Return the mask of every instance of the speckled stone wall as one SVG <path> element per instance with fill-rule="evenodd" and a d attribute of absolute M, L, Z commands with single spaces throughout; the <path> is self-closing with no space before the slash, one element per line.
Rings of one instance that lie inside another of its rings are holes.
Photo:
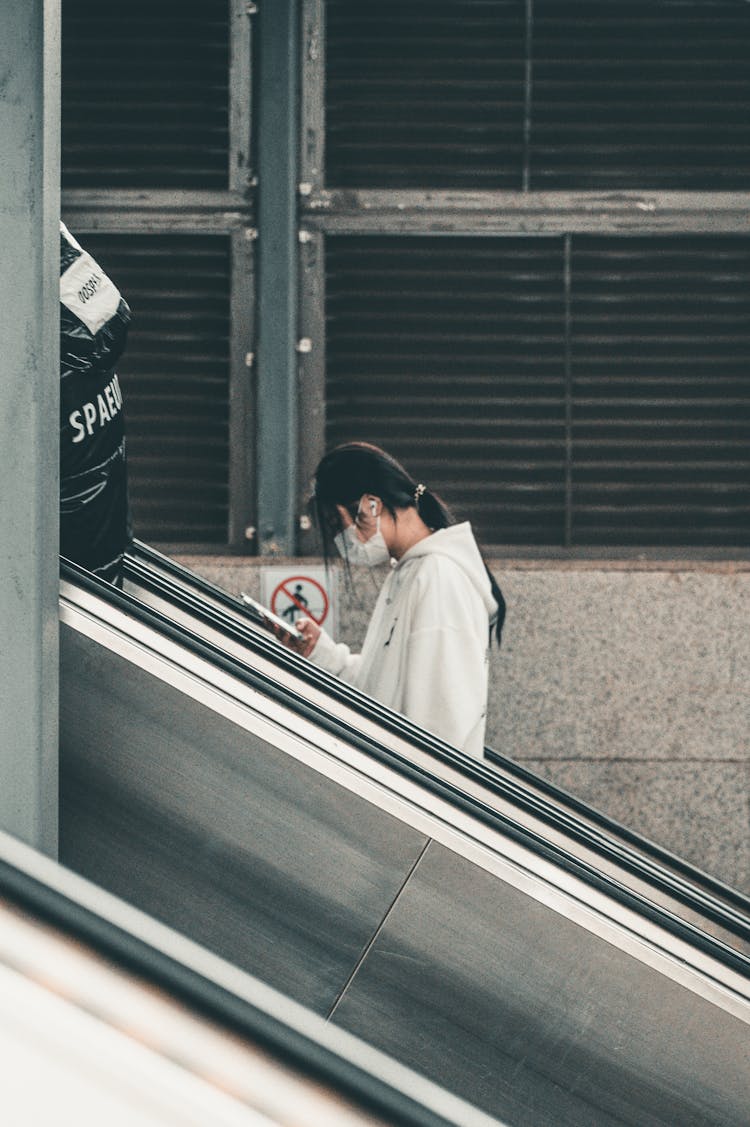
<path fill-rule="evenodd" d="M 511 568 L 496 564 L 509 606 L 507 643 L 495 663 L 491 701 L 491 745 L 624 823 L 736 887 L 750 890 L 750 571 L 697 569 L 571 568 Z"/>
<path fill-rule="evenodd" d="M 517 760 L 620 821 L 750 895 L 750 564 L 519 563 L 497 560 L 491 563 L 504 591 L 509 608 L 503 647 L 492 658 L 487 742 L 504 755 Z M 377 591 L 377 577 L 365 572 L 354 594 L 340 593 L 339 638 L 356 647 L 360 644 Z M 193 557 L 182 560 L 229 590 L 259 593 L 258 572 L 251 561 Z"/>

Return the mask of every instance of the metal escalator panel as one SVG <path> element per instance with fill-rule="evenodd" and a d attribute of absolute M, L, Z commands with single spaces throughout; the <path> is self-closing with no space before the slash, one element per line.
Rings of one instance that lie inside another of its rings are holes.
<path fill-rule="evenodd" d="M 477 1112 L 355 1039 L 329 1025 L 246 974 L 8 836 L 0 832 L 0 1043 L 3 1055 L 3 1121 L 18 1127 L 36 1127 L 43 1123 L 155 1127 L 282 1127 L 292 1122 L 340 1127 L 383 1127 L 394 1123 L 409 1127 L 475 1127 Z M 498 1123 L 482 1117 L 482 1127 Z"/>
<path fill-rule="evenodd" d="M 281 679 L 323 717 L 329 714 L 375 746 L 386 741 L 391 754 L 448 785 L 469 792 L 499 815 L 541 837 L 550 845 L 623 886 L 750 957 L 750 899 L 590 808 L 578 800 L 487 748 L 485 764 L 478 764 L 346 684 L 290 653 L 253 624 L 240 600 L 138 541 L 126 561 L 127 588 L 140 600 L 199 635 L 267 679 L 268 684 Z"/>
<path fill-rule="evenodd" d="M 62 857 L 66 863 L 290 996 L 492 1115 L 517 1125 L 646 1124 L 746 1124 L 750 1095 L 750 962 L 742 954 L 605 877 L 589 880 L 584 863 L 493 809 L 493 791 L 478 776 L 457 782 L 459 767 L 403 765 L 395 733 L 385 730 L 379 756 L 354 728 L 306 703 L 292 677 L 278 673 L 275 687 L 192 632 L 164 621 L 132 598 L 62 583 Z"/>
<path fill-rule="evenodd" d="M 384 914 L 424 844 L 424 836 L 384 815 L 364 800 L 330 785 L 306 760 L 319 760 L 316 728 L 213 665 L 111 610 L 106 624 L 63 603 L 62 626 L 62 768 L 61 853 L 76 869 L 128 899 L 137 891 L 140 905 L 242 966 L 262 965 L 264 980 L 324 1014 L 333 1003 L 342 978 Z M 335 776 L 342 768 L 333 760 L 326 765 Z M 131 857 L 127 870 L 120 865 L 124 855 Z"/>

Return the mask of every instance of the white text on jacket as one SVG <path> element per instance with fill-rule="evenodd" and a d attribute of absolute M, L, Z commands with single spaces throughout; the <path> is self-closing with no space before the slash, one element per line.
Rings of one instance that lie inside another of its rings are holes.
<path fill-rule="evenodd" d="M 74 433 L 71 442 L 76 443 L 83 441 L 85 437 L 93 434 L 95 426 L 104 427 L 122 408 L 122 396 L 117 375 L 115 374 L 102 393 L 98 394 L 96 400 L 87 402 L 70 414 L 69 421 Z"/>

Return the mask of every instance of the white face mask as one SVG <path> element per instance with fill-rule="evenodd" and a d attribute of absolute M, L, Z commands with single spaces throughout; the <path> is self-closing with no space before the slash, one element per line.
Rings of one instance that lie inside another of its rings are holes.
<path fill-rule="evenodd" d="M 390 553 L 380 530 L 380 517 L 378 514 L 376 524 L 376 532 L 366 541 L 361 541 L 355 524 L 351 524 L 334 536 L 334 543 L 341 556 L 353 566 L 361 566 L 374 567 L 386 563 L 390 560 Z"/>

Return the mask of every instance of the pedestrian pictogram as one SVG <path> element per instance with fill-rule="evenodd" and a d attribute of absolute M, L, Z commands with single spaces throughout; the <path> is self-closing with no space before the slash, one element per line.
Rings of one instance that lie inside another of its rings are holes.
<path fill-rule="evenodd" d="M 325 625 L 329 631 L 333 629 L 332 619 L 333 615 L 331 577 L 323 568 L 311 568 L 298 571 L 281 567 L 262 568 L 263 601 L 278 617 L 293 626 L 301 617 L 308 617 L 320 625 Z"/>
<path fill-rule="evenodd" d="M 329 603 L 328 597 L 324 589 L 317 581 L 306 576 L 292 576 L 278 584 L 271 597 L 271 610 L 280 617 L 293 624 L 298 617 L 309 617 L 321 626 L 328 615 Z"/>
<path fill-rule="evenodd" d="M 282 617 L 293 623 L 300 614 L 304 615 L 309 614 L 312 618 L 312 613 L 309 609 L 309 601 L 304 592 L 304 587 L 302 582 L 296 582 L 294 588 L 294 593 L 290 592 L 287 586 L 281 586 L 279 593 L 279 599 L 283 596 L 291 600 L 282 613 Z"/>

